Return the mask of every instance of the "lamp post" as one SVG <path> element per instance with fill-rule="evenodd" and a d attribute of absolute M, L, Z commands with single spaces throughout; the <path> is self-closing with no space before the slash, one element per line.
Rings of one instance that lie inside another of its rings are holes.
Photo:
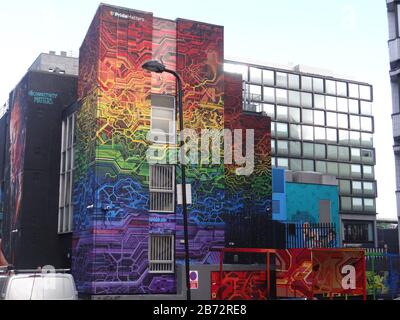
<path fill-rule="evenodd" d="M 184 128 L 183 123 L 183 98 L 182 81 L 178 73 L 172 70 L 166 68 L 166 66 L 159 62 L 154 60 L 147 62 L 143 64 L 142 68 L 148 71 L 158 73 L 162 73 L 164 72 L 172 74 L 176 78 L 177 84 L 177 101 L 179 117 L 179 128 L 181 137 L 179 146 L 181 151 L 181 157 L 180 161 L 181 163 L 182 197 L 182 205 L 184 228 L 184 235 L 185 257 L 185 267 L 186 293 L 187 301 L 191 300 L 190 280 L 189 275 L 190 270 L 189 261 L 189 250 L 188 227 L 188 215 L 187 210 L 186 187 L 185 162 L 183 148 L 182 148 L 184 144 L 183 133 Z"/>

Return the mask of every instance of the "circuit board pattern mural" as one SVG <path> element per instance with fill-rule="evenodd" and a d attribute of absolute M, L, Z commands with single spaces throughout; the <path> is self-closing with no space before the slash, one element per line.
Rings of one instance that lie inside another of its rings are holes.
<path fill-rule="evenodd" d="M 211 272 L 211 294 L 212 300 L 267 300 L 267 292 L 266 271 L 224 271 L 222 274 L 222 282 L 220 272 Z"/>

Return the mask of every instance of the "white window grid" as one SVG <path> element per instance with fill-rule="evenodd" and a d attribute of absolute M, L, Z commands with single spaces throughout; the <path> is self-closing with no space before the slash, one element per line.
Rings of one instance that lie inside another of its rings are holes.
<path fill-rule="evenodd" d="M 175 259 L 175 239 L 174 235 L 160 235 L 150 234 L 149 239 L 149 249 L 148 253 L 149 265 L 149 273 L 157 274 L 174 273 Z"/>
<path fill-rule="evenodd" d="M 150 201 L 150 212 L 167 213 L 175 213 L 175 166 L 171 165 L 150 165 L 149 181 Z"/>

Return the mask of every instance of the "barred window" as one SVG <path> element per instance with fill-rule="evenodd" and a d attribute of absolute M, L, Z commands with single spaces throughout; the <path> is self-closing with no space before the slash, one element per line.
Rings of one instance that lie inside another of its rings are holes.
<path fill-rule="evenodd" d="M 151 165 L 150 168 L 150 212 L 170 213 L 174 213 L 175 195 L 175 167 L 171 165 Z"/>
<path fill-rule="evenodd" d="M 61 154 L 60 175 L 59 198 L 58 230 L 58 233 L 67 233 L 72 232 L 73 211 L 72 198 L 73 183 L 74 155 L 74 148 L 75 140 L 74 136 L 75 126 L 75 114 L 72 114 L 62 121 L 62 135 Z"/>
<path fill-rule="evenodd" d="M 149 238 L 149 273 L 174 273 L 174 235 L 159 235 L 151 234 Z"/>

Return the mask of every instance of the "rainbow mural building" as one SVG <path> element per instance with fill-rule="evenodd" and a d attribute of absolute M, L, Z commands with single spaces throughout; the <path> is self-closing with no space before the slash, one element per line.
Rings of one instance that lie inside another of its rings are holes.
<path fill-rule="evenodd" d="M 182 77 L 184 94 L 184 126 L 199 134 L 204 130 L 253 129 L 255 142 L 255 161 L 253 174 L 246 176 L 236 175 L 237 164 L 224 164 L 222 155 L 220 164 L 191 164 L 187 166 L 187 183 L 191 184 L 192 202 L 188 207 L 189 217 L 189 240 L 191 264 L 217 264 L 218 254 L 211 250 L 224 247 L 226 242 L 224 216 L 250 212 L 264 214 L 267 220 L 271 204 L 270 118 L 262 115 L 242 113 L 242 76 L 224 73 L 224 38 L 223 27 L 184 19 L 173 21 L 155 17 L 150 13 L 106 5 L 100 5 L 81 47 L 78 93 L 80 107 L 77 114 L 74 183 L 73 189 L 74 221 L 72 268 L 79 292 L 91 295 L 136 294 L 175 294 L 177 290 L 176 273 L 152 273 L 149 267 L 149 245 L 151 235 L 172 235 L 174 239 L 174 261 L 181 264 L 184 258 L 183 233 L 183 220 L 181 206 L 175 203 L 172 213 L 159 212 L 151 208 L 150 176 L 151 168 L 147 157 L 149 150 L 159 160 L 177 152 L 176 144 L 156 143 L 148 139 L 152 124 L 152 102 L 161 97 L 175 97 L 176 85 L 174 78 L 166 74 L 153 74 L 142 69 L 143 63 L 150 60 L 159 60 Z M 174 176 L 179 184 L 180 176 L 178 164 Z"/>

